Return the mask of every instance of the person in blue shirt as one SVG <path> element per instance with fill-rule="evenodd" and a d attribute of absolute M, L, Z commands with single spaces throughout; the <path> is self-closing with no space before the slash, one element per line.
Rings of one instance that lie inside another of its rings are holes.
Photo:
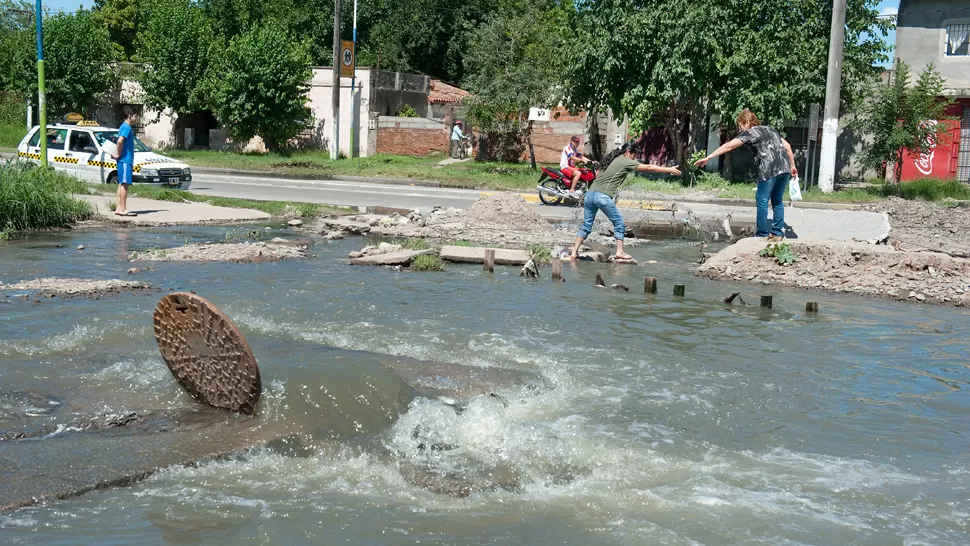
<path fill-rule="evenodd" d="M 457 159 L 459 156 L 460 147 L 463 145 L 462 140 L 466 136 L 463 132 L 459 121 L 455 121 L 451 137 L 452 152 L 451 157 Z"/>
<path fill-rule="evenodd" d="M 119 128 L 116 153 L 112 156 L 117 162 L 117 178 L 118 184 L 117 203 L 115 214 L 121 216 L 135 216 L 136 214 L 127 210 L 127 200 L 128 188 L 132 183 L 133 179 L 134 147 L 134 133 L 132 125 L 137 123 L 138 117 L 137 111 L 132 106 L 124 106 L 123 111 L 124 121 Z"/>

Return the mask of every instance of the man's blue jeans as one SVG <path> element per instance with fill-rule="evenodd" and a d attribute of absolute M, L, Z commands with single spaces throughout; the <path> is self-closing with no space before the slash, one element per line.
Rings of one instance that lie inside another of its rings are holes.
<path fill-rule="evenodd" d="M 614 228 L 614 237 L 619 240 L 623 240 L 625 235 L 625 224 L 612 198 L 608 195 L 598 192 L 591 191 L 586 193 L 585 197 L 584 212 L 584 220 L 582 225 L 577 233 L 577 237 L 584 240 L 588 237 L 592 229 L 597 212 L 602 210 L 612 223 Z"/>
<path fill-rule="evenodd" d="M 766 237 L 770 235 L 783 236 L 785 227 L 783 198 L 788 188 L 791 177 L 789 172 L 758 182 L 756 194 L 756 203 L 757 207 L 756 218 L 756 237 Z M 772 207 L 772 222 L 769 228 L 768 217 L 768 211 L 769 199 Z"/>

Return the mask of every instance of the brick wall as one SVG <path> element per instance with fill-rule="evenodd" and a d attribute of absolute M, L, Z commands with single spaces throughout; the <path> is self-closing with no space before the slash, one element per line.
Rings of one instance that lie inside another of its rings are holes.
<path fill-rule="evenodd" d="M 445 125 L 422 118 L 397 118 L 382 116 L 379 121 L 379 126 L 377 132 L 377 153 L 385 154 L 408 155 L 420 157 L 426 156 L 432 152 L 437 152 L 448 154 L 450 150 L 450 131 L 445 129 Z"/>

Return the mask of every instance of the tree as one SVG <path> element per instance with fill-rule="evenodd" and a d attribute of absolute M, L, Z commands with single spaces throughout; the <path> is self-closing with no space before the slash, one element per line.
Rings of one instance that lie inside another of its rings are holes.
<path fill-rule="evenodd" d="M 211 27 L 201 8 L 190 0 L 158 0 L 144 16 L 144 22 L 138 37 L 138 57 L 152 66 L 144 72 L 141 81 L 145 94 L 145 105 L 158 110 L 170 108 L 177 113 L 194 112 L 204 105 L 202 86 L 214 53 L 210 51 L 213 41 Z"/>
<path fill-rule="evenodd" d="M 96 101 L 117 83 L 117 71 L 110 65 L 120 57 L 120 51 L 110 40 L 108 31 L 94 20 L 90 12 L 83 10 L 73 14 L 59 13 L 44 20 L 45 87 L 48 110 L 54 114 L 75 111 L 85 112 L 95 105 Z M 17 33 L 15 40 L 16 48 L 10 61 L 10 89 L 23 95 L 37 96 L 36 40 L 33 29 L 24 29 Z"/>
<path fill-rule="evenodd" d="M 232 39 L 211 70 L 206 85 L 211 108 L 219 122 L 234 140 L 248 140 L 257 135 L 262 137 L 268 149 L 277 151 L 306 126 L 311 114 L 306 101 L 312 74 L 311 59 L 306 45 L 296 41 L 285 31 L 274 25 L 252 29 Z"/>
<path fill-rule="evenodd" d="M 700 108 L 720 115 L 730 128 L 735 115 L 744 107 L 752 108 L 767 122 L 777 124 L 802 115 L 811 102 L 821 102 L 824 96 L 831 3 L 817 0 L 713 0 L 705 3 L 688 0 L 600 0 L 581 4 L 571 17 L 570 26 L 576 29 L 573 50 L 577 62 L 568 68 L 566 96 L 575 107 L 610 107 L 616 116 L 629 115 L 635 128 L 665 125 L 681 166 L 689 156 L 691 127 L 696 122 Z M 884 59 L 888 47 L 883 39 L 890 24 L 876 18 L 875 0 L 849 0 L 842 95 L 849 104 L 859 95 L 857 84 L 871 77 L 875 63 Z"/>
<path fill-rule="evenodd" d="M 906 152 L 913 158 L 929 154 L 934 147 L 948 142 L 950 137 L 948 125 L 938 122 L 947 119 L 945 111 L 952 103 L 942 97 L 944 80 L 931 64 L 921 73 L 914 86 L 909 86 L 911 68 L 904 62 L 898 61 L 887 84 L 875 84 L 871 90 L 871 99 L 863 104 L 851 125 L 873 141 L 862 150 L 861 160 L 864 166 L 884 172 L 886 163 L 893 164 L 897 189 L 901 179 L 903 156 Z"/>
<path fill-rule="evenodd" d="M 523 136 L 528 146 L 532 168 L 536 168 L 535 154 L 532 142 L 533 123 L 528 118 L 530 107 L 547 107 L 556 103 L 559 77 L 560 51 L 560 31 L 565 19 L 564 14 L 554 3 L 522 2 L 508 7 L 501 13 L 492 16 L 469 36 L 468 49 L 464 61 L 467 71 L 465 85 L 474 94 L 465 101 L 466 115 L 473 124 L 485 131 L 510 137 L 513 145 Z M 514 146 L 511 154 L 506 151 L 504 159 L 518 160 L 518 146 Z"/>
<path fill-rule="evenodd" d="M 108 31 L 111 41 L 119 46 L 123 52 L 123 58 L 131 59 L 135 53 L 140 14 L 143 2 L 139 0 L 96 0 L 91 13 L 96 21 Z M 174 36 L 178 32 L 172 32 Z"/>

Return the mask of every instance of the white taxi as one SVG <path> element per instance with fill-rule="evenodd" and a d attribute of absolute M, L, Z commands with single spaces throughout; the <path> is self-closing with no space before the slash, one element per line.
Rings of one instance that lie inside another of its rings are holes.
<path fill-rule="evenodd" d="M 68 123 L 48 125 L 46 132 L 48 164 L 55 169 L 64 171 L 81 179 L 112 184 L 117 182 L 117 163 L 110 155 L 115 152 L 119 129 L 103 127 L 92 121 L 81 121 L 75 124 Z M 190 167 L 184 163 L 155 153 L 135 137 L 134 148 L 133 182 L 166 186 L 175 189 L 187 190 L 191 184 L 192 176 Z M 27 134 L 18 146 L 18 159 L 40 163 L 41 151 L 40 143 L 41 133 L 36 125 Z"/>

